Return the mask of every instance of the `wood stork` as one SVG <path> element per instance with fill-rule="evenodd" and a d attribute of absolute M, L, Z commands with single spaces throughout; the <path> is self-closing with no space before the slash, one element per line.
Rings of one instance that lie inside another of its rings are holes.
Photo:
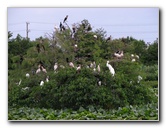
<path fill-rule="evenodd" d="M 54 67 L 54 71 L 56 71 L 58 67 L 58 63 L 55 63 Z"/>
<path fill-rule="evenodd" d="M 106 66 L 109 68 L 110 72 L 112 75 L 113 77 L 115 75 L 115 71 L 113 67 L 109 64 L 109 61 L 107 61 Z"/>
<path fill-rule="evenodd" d="M 29 90 L 29 87 L 26 87 L 21 89 L 24 90 L 22 91 Z"/>
<path fill-rule="evenodd" d="M 109 36 L 106 40 L 107 43 L 107 41 L 111 41 L 111 34 L 110 37 Z"/>
<path fill-rule="evenodd" d="M 142 78 L 139 74 L 138 77 L 137 83 L 141 83 L 139 82 L 143 79 Z"/>
<path fill-rule="evenodd" d="M 43 86 L 44 85 L 44 81 L 40 81 L 40 86 Z"/>
<path fill-rule="evenodd" d="M 49 82 L 49 76 L 46 77 L 46 82 Z"/>
<path fill-rule="evenodd" d="M 40 73 L 41 72 L 41 68 L 39 68 L 36 70 L 36 74 Z"/>
<path fill-rule="evenodd" d="M 66 21 L 68 17 L 68 15 L 66 15 L 66 17 L 64 19 L 63 23 L 66 22 Z"/>
<path fill-rule="evenodd" d="M 94 38 L 97 39 L 97 35 L 93 35 Z"/>
<path fill-rule="evenodd" d="M 100 64 L 98 64 L 97 69 L 98 73 L 99 72 L 101 71 L 100 66 Z"/>
<path fill-rule="evenodd" d="M 124 56 L 123 51 L 118 51 L 118 54 L 116 51 L 114 54 L 115 58 L 116 56 L 118 60 L 119 59 L 123 57 Z"/>
<path fill-rule="evenodd" d="M 79 64 L 76 69 L 78 73 L 79 71 L 80 73 L 81 68 L 81 64 Z"/>
<path fill-rule="evenodd" d="M 69 62 L 69 66 L 74 68 L 74 66 L 73 62 Z"/>
<path fill-rule="evenodd" d="M 42 65 L 41 67 L 42 71 L 45 73 L 47 73 L 47 71 Z"/>
<path fill-rule="evenodd" d="M 26 77 L 29 78 L 30 76 L 30 74 L 28 73 L 26 73 Z"/>

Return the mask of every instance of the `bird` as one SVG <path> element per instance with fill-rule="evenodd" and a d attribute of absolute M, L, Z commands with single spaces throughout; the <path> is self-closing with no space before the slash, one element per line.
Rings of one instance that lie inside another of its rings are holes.
<path fill-rule="evenodd" d="M 29 90 L 29 87 L 26 87 L 21 89 L 24 91 L 25 90 Z"/>
<path fill-rule="evenodd" d="M 137 55 L 134 56 L 138 59 L 139 59 L 139 56 Z"/>
<path fill-rule="evenodd" d="M 111 34 L 110 37 L 109 36 L 106 40 L 106 42 L 110 40 L 111 40 Z"/>
<path fill-rule="evenodd" d="M 98 85 L 101 86 L 101 81 L 98 81 Z"/>
<path fill-rule="evenodd" d="M 109 68 L 110 72 L 112 75 L 113 77 L 115 75 L 115 71 L 113 67 L 109 64 L 109 61 L 107 61 L 106 66 Z"/>
<path fill-rule="evenodd" d="M 74 66 L 73 62 L 69 62 L 69 66 L 74 68 Z"/>
<path fill-rule="evenodd" d="M 41 68 L 39 68 L 36 70 L 36 74 L 40 73 L 41 72 Z"/>
<path fill-rule="evenodd" d="M 99 72 L 101 71 L 100 66 L 100 64 L 98 64 L 97 69 L 98 73 Z"/>
<path fill-rule="evenodd" d="M 60 31 L 62 31 L 62 26 L 63 26 L 61 22 L 60 23 L 59 28 L 60 26 Z"/>
<path fill-rule="evenodd" d="M 16 82 L 17 86 L 19 86 L 21 84 L 22 80 L 21 78 L 20 80 L 17 84 Z"/>
<path fill-rule="evenodd" d="M 55 63 L 54 67 L 54 71 L 56 71 L 58 67 L 58 63 Z"/>
<path fill-rule="evenodd" d="M 21 78 L 18 84 L 19 86 L 21 84 L 22 80 Z"/>
<path fill-rule="evenodd" d="M 114 56 L 118 58 L 116 59 L 119 59 L 123 57 L 124 56 L 123 51 L 118 51 L 114 53 Z"/>
<path fill-rule="evenodd" d="M 44 81 L 40 81 L 40 86 L 43 86 L 44 85 Z"/>
<path fill-rule="evenodd" d="M 94 38 L 97 39 L 97 35 L 93 35 Z"/>
<path fill-rule="evenodd" d="M 28 73 L 26 73 L 26 77 L 29 78 L 30 76 L 30 74 Z"/>
<path fill-rule="evenodd" d="M 66 17 L 64 19 L 63 23 L 66 22 L 66 21 L 68 17 L 68 15 L 66 15 Z"/>
<path fill-rule="evenodd" d="M 131 61 L 134 62 L 136 61 L 134 57 Z"/>
<path fill-rule="evenodd" d="M 49 76 L 46 77 L 46 82 L 49 82 Z"/>
<path fill-rule="evenodd" d="M 42 71 L 45 73 L 47 73 L 47 71 L 42 65 L 41 67 Z"/>
<path fill-rule="evenodd" d="M 139 74 L 138 77 L 137 83 L 141 83 L 139 82 L 143 79 L 142 78 Z"/>
<path fill-rule="evenodd" d="M 91 61 L 90 66 L 91 69 L 93 67 L 93 63 Z"/>
<path fill-rule="evenodd" d="M 79 64 L 76 69 L 78 73 L 79 71 L 80 73 L 81 68 L 81 64 Z"/>

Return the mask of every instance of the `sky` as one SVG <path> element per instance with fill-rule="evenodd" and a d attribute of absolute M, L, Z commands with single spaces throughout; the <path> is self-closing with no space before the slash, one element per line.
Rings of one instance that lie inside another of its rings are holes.
<path fill-rule="evenodd" d="M 155 41 L 159 36 L 159 8 L 150 7 L 146 8 L 126 8 L 128 7 L 122 8 L 105 8 L 103 7 L 99 8 L 95 7 L 91 8 L 70 8 L 72 7 L 66 8 L 29 8 L 14 8 L 8 7 L 7 12 L 8 31 L 12 31 L 14 39 L 19 33 L 22 37 L 26 37 L 26 23 L 28 23 L 28 36 L 30 40 L 34 40 L 41 36 L 45 37 L 46 33 L 52 33 L 54 30 L 54 25 L 59 27 L 59 23 L 62 22 L 66 15 L 68 15 L 67 23 L 70 27 L 74 23 L 81 23 L 81 21 L 85 19 L 88 20 L 92 27 L 92 30 L 95 31 L 96 29 L 103 28 L 107 32 L 107 36 L 111 35 L 113 39 L 116 39 L 124 37 L 130 36 L 136 39 L 145 41 L 145 43 L 149 42 L 151 43 Z"/>

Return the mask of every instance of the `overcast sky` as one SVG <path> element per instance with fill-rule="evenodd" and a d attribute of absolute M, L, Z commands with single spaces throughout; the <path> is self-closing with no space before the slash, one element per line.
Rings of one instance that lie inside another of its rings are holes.
<path fill-rule="evenodd" d="M 13 33 L 13 37 L 16 37 L 17 34 L 20 34 L 21 36 L 26 37 L 26 22 L 27 22 L 31 23 L 28 25 L 30 31 L 29 34 L 29 38 L 32 40 L 36 40 L 34 39 L 43 36 L 44 38 L 45 33 L 51 33 L 54 29 L 55 25 L 59 26 L 59 24 L 64 18 L 67 14 L 69 16 L 67 22 L 70 26 L 74 23 L 80 23 L 82 20 L 87 19 L 92 26 L 94 31 L 98 28 L 102 28 L 107 32 L 107 36 L 112 35 L 113 39 L 131 36 L 139 40 L 143 40 L 146 42 L 153 42 L 157 37 L 158 39 L 159 31 L 159 8 L 8 8 L 8 31 L 11 31 Z"/>

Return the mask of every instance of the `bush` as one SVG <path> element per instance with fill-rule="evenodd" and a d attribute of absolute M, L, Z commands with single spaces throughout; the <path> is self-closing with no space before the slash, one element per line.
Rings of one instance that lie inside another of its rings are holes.
<path fill-rule="evenodd" d="M 124 106 L 131 104 L 132 105 L 148 103 L 152 102 L 153 96 L 152 92 L 150 92 L 148 86 L 141 85 L 136 83 L 130 84 L 126 78 L 125 80 L 125 75 L 121 75 L 117 74 L 114 78 L 109 72 L 94 73 L 89 69 L 83 68 L 79 74 L 74 68 L 65 68 L 65 70 L 61 69 L 56 73 L 49 73 L 50 78 L 50 82 L 44 84 L 44 86 L 39 86 L 40 79 L 44 79 L 46 76 L 43 74 L 33 76 L 29 79 L 25 78 L 20 86 L 15 85 L 10 89 L 9 94 L 9 106 L 15 105 L 19 106 L 38 107 L 52 108 L 56 109 L 67 108 L 77 109 L 81 106 L 85 108 L 90 105 L 97 106 L 108 109 L 112 108 L 116 108 Z M 97 82 L 99 78 L 102 82 L 102 86 L 98 86 Z M 29 87 L 29 90 L 21 90 L 25 87 Z"/>

